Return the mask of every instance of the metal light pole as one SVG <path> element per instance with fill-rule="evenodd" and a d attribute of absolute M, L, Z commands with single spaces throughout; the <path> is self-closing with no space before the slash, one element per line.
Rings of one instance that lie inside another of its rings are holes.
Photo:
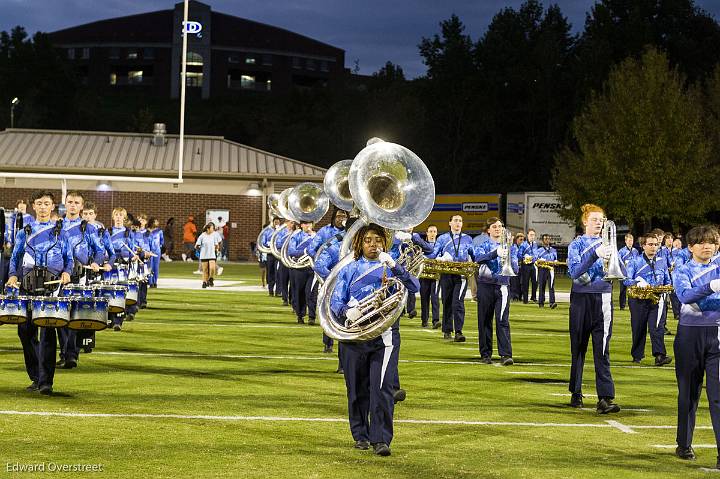
<path fill-rule="evenodd" d="M 16 97 L 14 97 L 11 102 L 10 123 L 10 128 L 14 128 L 14 110 L 18 103 L 19 103 L 19 99 Z"/>

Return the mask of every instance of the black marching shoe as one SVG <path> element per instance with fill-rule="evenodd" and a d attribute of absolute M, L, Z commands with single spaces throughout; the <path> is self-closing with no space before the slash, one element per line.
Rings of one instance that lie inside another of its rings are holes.
<path fill-rule="evenodd" d="M 601 398 L 598 402 L 596 408 L 597 412 L 600 414 L 616 413 L 620 411 L 620 406 L 614 402 L 612 398 Z"/>
<path fill-rule="evenodd" d="M 39 390 L 38 383 L 35 381 L 33 381 L 30 385 L 26 387 L 26 391 L 31 392 L 36 392 Z"/>
<path fill-rule="evenodd" d="M 333 347 L 329 345 L 325 345 L 327 346 L 324 346 L 323 353 L 332 353 L 333 351 Z"/>
<path fill-rule="evenodd" d="M 451 333 L 447 332 L 443 334 L 443 339 L 452 339 L 452 337 Z"/>
<path fill-rule="evenodd" d="M 641 362 L 641 358 L 633 358 L 632 362 L 636 364 L 640 364 Z"/>
<path fill-rule="evenodd" d="M 492 364 L 492 360 L 490 356 L 484 356 L 479 360 L 484 364 Z"/>
<path fill-rule="evenodd" d="M 342 367 L 339 367 L 335 372 L 338 374 L 344 374 L 344 371 Z"/>
<path fill-rule="evenodd" d="M 61 368 L 64 369 L 72 369 L 77 367 L 77 361 L 75 360 L 69 359 L 71 360 L 66 360 Z"/>
<path fill-rule="evenodd" d="M 135 314 L 133 313 L 129 313 L 125 315 L 124 321 L 133 321 L 135 318 Z"/>
<path fill-rule="evenodd" d="M 407 395 L 405 390 L 403 389 L 398 389 L 393 392 L 393 396 L 394 402 L 395 404 L 399 402 L 401 402 L 405 400 Z"/>
<path fill-rule="evenodd" d="M 369 450 L 370 446 L 370 442 L 366 440 L 359 440 L 357 441 L 356 441 L 353 447 L 356 449 L 363 450 Z"/>
<path fill-rule="evenodd" d="M 92 348 L 88 346 L 84 346 L 83 348 L 83 352 L 87 354 L 93 353 L 92 352 Z"/>
<path fill-rule="evenodd" d="M 203 282 L 202 284 L 202 288 L 204 289 L 208 287 L 208 283 L 207 282 Z"/>
<path fill-rule="evenodd" d="M 672 357 L 671 357 L 664 355 L 657 355 L 655 359 L 655 366 L 661 366 L 672 363 Z"/>
<path fill-rule="evenodd" d="M 426 321 L 421 322 L 421 327 L 426 328 L 430 327 L 429 326 L 427 319 Z"/>
<path fill-rule="evenodd" d="M 437 329 L 441 326 L 441 322 L 439 321 L 433 321 L 432 324 L 433 329 Z"/>
<path fill-rule="evenodd" d="M 375 454 L 381 456 L 389 456 L 392 454 L 388 445 L 384 443 L 376 443 L 374 444 L 373 445 L 373 449 Z"/>
<path fill-rule="evenodd" d="M 466 337 L 461 333 L 463 332 L 457 332 L 455 333 L 454 342 L 464 342 L 466 341 Z"/>
<path fill-rule="evenodd" d="M 39 388 L 39 393 L 43 395 L 51 395 L 53 391 L 52 386 L 50 385 L 45 385 Z"/>
<path fill-rule="evenodd" d="M 686 448 L 685 447 L 677 446 L 675 452 L 676 456 L 684 460 L 695 460 L 696 458 L 693 448 L 690 446 Z"/>
<path fill-rule="evenodd" d="M 578 408 L 582 408 L 583 406 L 583 395 L 580 393 L 573 393 L 571 397 L 570 404 L 571 407 Z"/>
<path fill-rule="evenodd" d="M 551 303 L 550 305 L 550 309 L 556 309 L 557 307 L 557 303 Z"/>
<path fill-rule="evenodd" d="M 60 359 L 60 360 L 56 362 L 56 368 L 64 368 L 65 366 L 65 361 L 64 359 Z"/>
<path fill-rule="evenodd" d="M 408 313 L 408 318 L 411 319 L 415 318 L 417 316 L 417 312 L 415 311 L 413 311 Z"/>
<path fill-rule="evenodd" d="M 213 287 L 214 287 L 214 280 L 213 278 L 209 278 L 208 281 L 208 286 Z"/>
<path fill-rule="evenodd" d="M 282 306 L 287 306 L 289 305 L 288 301 L 283 301 Z"/>
<path fill-rule="evenodd" d="M 122 326 L 120 324 L 117 324 L 113 325 L 113 330 L 117 332 L 121 331 L 122 330 Z"/>
<path fill-rule="evenodd" d="M 308 325 L 315 325 L 316 321 L 315 318 L 309 318 L 308 323 Z"/>
<path fill-rule="evenodd" d="M 303 324 L 305 323 L 303 317 L 298 316 L 297 319 L 297 323 L 299 324 Z"/>
<path fill-rule="evenodd" d="M 502 357 L 501 358 L 501 362 L 502 366 L 509 366 L 514 364 L 514 361 L 512 357 L 508 356 L 504 356 Z"/>

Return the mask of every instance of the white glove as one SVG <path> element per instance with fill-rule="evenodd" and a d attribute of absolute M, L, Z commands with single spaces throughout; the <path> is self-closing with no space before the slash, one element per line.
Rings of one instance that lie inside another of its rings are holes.
<path fill-rule="evenodd" d="M 530 255 L 525 255 L 524 258 L 524 260 L 528 262 L 532 261 L 532 256 Z"/>
<path fill-rule="evenodd" d="M 443 255 L 436 259 L 440 261 L 444 261 L 448 262 L 453 261 L 453 257 L 451 253 L 447 252 L 446 251 Z"/>
<path fill-rule="evenodd" d="M 362 313 L 360 309 L 356 307 L 352 307 L 346 311 L 346 316 L 347 322 L 351 323 L 357 321 L 362 315 Z"/>
<path fill-rule="evenodd" d="M 496 251 L 497 253 L 498 258 L 500 258 L 503 260 L 505 260 L 506 259 L 508 255 L 508 251 L 507 247 L 498 247 Z"/>
<path fill-rule="evenodd" d="M 404 231 L 397 231 L 394 236 L 396 237 L 394 238 L 400 241 L 408 241 L 412 239 L 412 234 Z"/>
<path fill-rule="evenodd" d="M 353 297 L 351 297 L 347 304 L 349 308 L 353 308 L 359 305 L 359 304 L 358 300 Z"/>
<path fill-rule="evenodd" d="M 599 259 L 600 258 L 606 260 L 610 258 L 612 251 L 612 247 L 609 245 L 606 245 L 602 244 L 596 248 L 595 252 Z"/>
<path fill-rule="evenodd" d="M 380 262 L 384 263 L 391 268 L 395 267 L 396 263 L 394 259 L 388 253 L 384 252 L 380 252 L 378 258 Z"/>
<path fill-rule="evenodd" d="M 634 279 L 637 281 L 636 286 L 642 288 L 648 287 L 649 285 L 643 278 L 639 277 Z"/>
<path fill-rule="evenodd" d="M 720 292 L 720 279 L 713 279 L 715 280 L 711 280 L 709 284 L 713 292 L 717 293 Z"/>

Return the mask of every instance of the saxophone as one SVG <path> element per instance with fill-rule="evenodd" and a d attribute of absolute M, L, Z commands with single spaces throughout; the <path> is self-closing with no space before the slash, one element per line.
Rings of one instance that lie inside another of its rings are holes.
<path fill-rule="evenodd" d="M 661 295 L 669 293 L 675 290 L 672 285 L 661 285 L 659 286 L 650 286 L 644 287 L 632 286 L 627 289 L 627 297 L 640 300 L 650 300 L 652 304 L 658 304 Z"/>
<path fill-rule="evenodd" d="M 536 267 L 542 268 L 553 269 L 558 266 L 567 266 L 567 262 L 565 261 L 553 261 L 538 259 L 535 263 Z"/>

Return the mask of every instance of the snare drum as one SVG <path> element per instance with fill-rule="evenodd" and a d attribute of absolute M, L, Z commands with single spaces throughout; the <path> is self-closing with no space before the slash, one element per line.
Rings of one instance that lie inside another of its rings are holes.
<path fill-rule="evenodd" d="M 139 289 L 137 281 L 131 281 L 129 280 L 126 285 L 128 289 L 127 288 L 126 301 L 126 305 L 129 306 L 133 305 L 137 303 Z"/>
<path fill-rule="evenodd" d="M 98 331 L 107 328 L 108 312 L 108 302 L 107 298 L 101 297 L 88 298 L 84 297 L 76 297 L 73 302 L 73 306 L 71 310 L 70 320 L 67 327 L 74 330 L 91 330 Z"/>
<path fill-rule="evenodd" d="M 27 321 L 28 313 L 28 306 L 30 301 L 30 297 L 12 295 L 14 296 L 2 295 L 0 298 L 0 324 L 22 324 Z"/>
<path fill-rule="evenodd" d="M 63 287 L 61 294 L 66 297 L 71 297 L 71 299 L 75 297 L 79 297 L 90 298 L 94 297 L 94 289 L 92 286 L 73 284 L 68 284 Z"/>
<path fill-rule="evenodd" d="M 70 316 L 70 299 L 63 297 L 32 297 L 31 304 L 32 311 L 31 315 L 33 324 L 37 326 L 55 328 L 60 328 L 64 327 L 68 324 Z"/>
<path fill-rule="evenodd" d="M 126 294 L 127 290 L 126 286 L 107 284 L 100 285 L 96 285 L 95 288 L 96 296 L 106 298 L 108 302 L 108 313 L 121 313 L 125 311 Z"/>

